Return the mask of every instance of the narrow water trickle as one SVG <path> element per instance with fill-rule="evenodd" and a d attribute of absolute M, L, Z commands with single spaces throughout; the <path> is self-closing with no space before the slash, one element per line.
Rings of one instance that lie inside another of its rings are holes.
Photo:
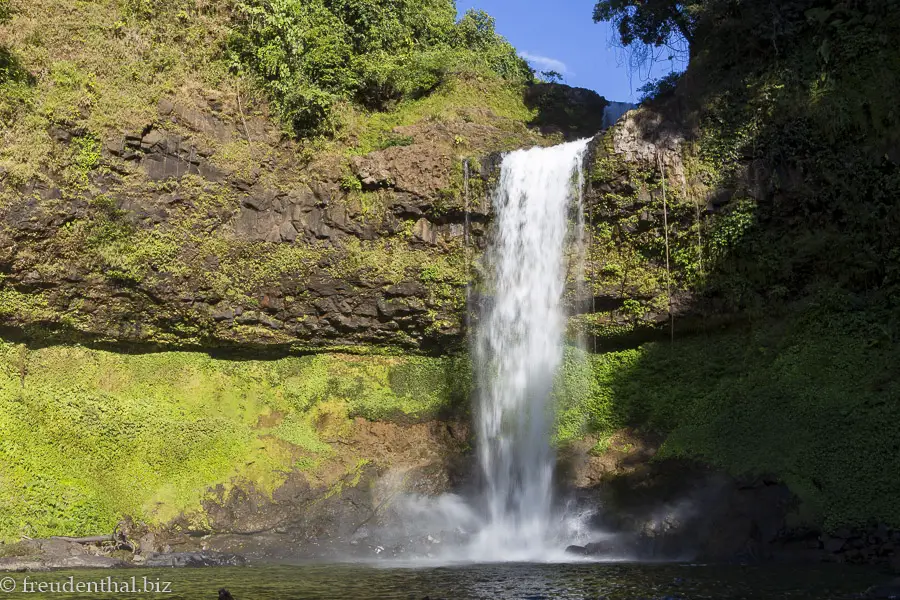
<path fill-rule="evenodd" d="M 555 458 L 550 443 L 553 414 L 550 400 L 555 379 L 562 361 L 565 324 L 562 301 L 566 283 L 567 244 L 575 244 L 575 267 L 584 266 L 581 253 L 583 217 L 576 216 L 574 231 L 569 228 L 571 210 L 581 214 L 582 165 L 588 139 L 554 147 L 515 151 L 504 157 L 499 186 L 494 195 L 495 229 L 485 260 L 490 280 L 485 282 L 488 292 L 476 325 L 473 354 L 480 397 L 477 412 L 478 455 L 485 482 L 486 522 L 471 542 L 471 558 L 485 560 L 540 560 L 561 549 L 564 515 L 555 514 L 552 485 Z"/>

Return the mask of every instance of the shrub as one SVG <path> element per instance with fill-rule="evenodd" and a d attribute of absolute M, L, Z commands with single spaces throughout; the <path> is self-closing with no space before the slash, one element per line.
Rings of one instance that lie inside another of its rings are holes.
<path fill-rule="evenodd" d="M 683 73 L 674 71 L 666 75 L 657 79 L 648 82 L 637 90 L 642 94 L 638 103 L 644 103 L 672 93 L 675 89 Z"/>
<path fill-rule="evenodd" d="M 234 30 L 227 43 L 229 59 L 233 69 L 249 73 L 258 79 L 271 98 L 286 127 L 297 136 L 331 135 L 340 125 L 337 107 L 342 102 L 354 102 L 369 109 L 384 110 L 399 100 L 427 95 L 454 73 L 469 72 L 522 81 L 532 78 L 532 72 L 509 43 L 495 32 L 493 19 L 482 11 L 470 11 L 457 24 L 454 3 L 448 0 L 290 0 L 241 0 L 234 11 Z"/>

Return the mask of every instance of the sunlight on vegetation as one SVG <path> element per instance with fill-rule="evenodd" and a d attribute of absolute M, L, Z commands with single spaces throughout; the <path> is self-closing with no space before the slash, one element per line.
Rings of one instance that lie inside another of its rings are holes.
<path fill-rule="evenodd" d="M 227 42 L 233 69 L 247 70 L 259 79 L 273 99 L 286 126 L 299 136 L 334 134 L 342 124 L 337 109 L 340 102 L 348 100 L 372 109 L 384 109 L 401 100 L 425 96 L 459 73 L 483 74 L 520 82 L 530 79 L 532 74 L 526 62 L 518 57 L 513 47 L 494 32 L 494 20 L 482 11 L 470 11 L 457 23 L 454 3 L 447 0 L 431 0 L 427 2 L 352 0 L 325 3 L 321 0 L 277 0 L 270 2 L 254 0 L 237 4 L 237 26 Z"/>

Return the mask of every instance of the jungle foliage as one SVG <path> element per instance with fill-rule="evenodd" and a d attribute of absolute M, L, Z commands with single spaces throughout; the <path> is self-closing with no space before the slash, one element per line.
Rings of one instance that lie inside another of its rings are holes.
<path fill-rule="evenodd" d="M 684 128 L 692 142 L 688 170 L 705 208 L 694 226 L 701 226 L 703 268 L 689 286 L 699 310 L 741 317 L 746 331 L 721 333 L 710 323 L 706 334 L 596 358 L 594 400 L 578 409 L 592 411 L 586 431 L 603 432 L 626 424 L 668 434 L 662 454 L 701 459 L 736 473 L 772 473 L 789 483 L 818 523 L 831 528 L 872 519 L 900 524 L 892 499 L 896 492 L 897 439 L 886 424 L 896 421 L 898 379 L 891 368 L 900 334 L 900 268 L 900 200 L 900 117 L 895 100 L 900 90 L 900 52 L 889 41 L 900 37 L 900 1 L 797 0 L 774 3 L 751 0 L 710 0 L 691 2 L 605 0 L 598 3 L 595 17 L 617 23 L 623 44 L 664 45 L 680 31 L 691 43 L 691 64 L 675 86 L 650 98 L 650 109 L 665 115 L 669 126 Z M 690 272 L 680 262 L 677 223 L 672 238 L 676 284 Z"/>
<path fill-rule="evenodd" d="M 694 2 L 604 0 L 598 3 L 595 17 L 619 23 L 623 44 L 665 44 L 676 31 L 684 28 L 691 42 L 691 63 L 685 75 L 645 91 L 664 112 L 674 96 L 681 102 L 681 118 L 690 113 L 698 158 L 695 173 L 713 195 L 733 195 L 733 201 L 708 215 L 712 229 L 749 196 L 755 199 L 749 226 L 725 250 L 717 248 L 705 291 L 726 299 L 731 309 L 768 312 L 774 304 L 835 288 L 859 295 L 862 302 L 878 301 L 892 306 L 900 302 L 900 280 L 895 264 L 900 252 L 894 233 L 900 226 L 900 116 L 894 100 L 900 92 L 900 52 L 888 41 L 900 37 L 900 2 L 816 0 L 782 2 L 706 0 Z"/>
<path fill-rule="evenodd" d="M 285 125 L 297 136 L 333 134 L 340 125 L 340 104 L 350 102 L 374 110 L 383 110 L 399 100 L 427 95 L 454 74 L 495 77 L 518 81 L 532 80 L 534 74 L 509 43 L 495 32 L 493 18 L 483 11 L 471 10 L 457 23 L 455 3 L 449 0 L 242 0 L 234 9 L 235 28 L 227 43 L 232 68 L 255 75 L 272 98 Z"/>

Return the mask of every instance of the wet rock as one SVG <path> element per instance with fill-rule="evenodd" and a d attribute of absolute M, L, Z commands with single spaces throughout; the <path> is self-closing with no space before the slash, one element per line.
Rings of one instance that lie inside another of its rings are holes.
<path fill-rule="evenodd" d="M 384 290 L 385 295 L 389 297 L 421 297 L 425 295 L 426 291 L 425 287 L 420 283 L 413 281 L 407 281 L 387 287 Z"/>
<path fill-rule="evenodd" d="M 586 547 L 576 545 L 569 545 L 565 550 L 566 554 L 577 556 L 589 556 L 590 554 Z"/>
<path fill-rule="evenodd" d="M 396 298 L 388 300 L 378 300 L 377 305 L 378 311 L 383 317 L 390 318 L 401 316 L 406 316 L 417 312 L 421 312 L 425 309 L 422 307 L 417 307 L 413 302 L 414 299 L 407 300 L 407 299 Z"/>
<path fill-rule="evenodd" d="M 838 537 L 831 537 L 824 540 L 823 547 L 826 552 L 832 553 L 836 553 L 840 551 L 844 548 L 846 541 Z"/>
<path fill-rule="evenodd" d="M 61 127 L 55 125 L 50 127 L 48 132 L 53 139 L 58 142 L 63 143 L 68 143 L 72 137 L 70 132 Z"/>
<path fill-rule="evenodd" d="M 216 322 L 223 321 L 232 321 L 235 317 L 235 311 L 230 308 L 225 308 L 214 311 L 211 316 Z"/>
<path fill-rule="evenodd" d="M 290 221 L 286 221 L 286 222 L 282 224 L 279 230 L 279 233 L 282 241 L 292 243 L 297 239 L 298 233 L 294 226 Z"/>
<path fill-rule="evenodd" d="M 186 567 L 190 568 L 201 567 L 224 567 L 247 566 L 246 558 L 236 554 L 213 552 L 180 552 L 178 553 L 170 553 L 154 554 L 147 557 L 144 566 L 149 567 Z"/>
<path fill-rule="evenodd" d="M 432 245 L 436 242 L 437 238 L 434 228 L 428 220 L 424 218 L 420 218 L 416 223 L 412 231 L 414 238 L 427 244 Z"/>
<path fill-rule="evenodd" d="M 83 555 L 73 556 L 55 557 L 51 556 L 45 557 L 38 557 L 6 558 L 0 559 L 0 571 L 14 571 L 18 572 L 29 571 L 45 571 L 61 569 L 100 569 L 128 567 L 129 563 L 121 560 L 105 556 Z"/>
<path fill-rule="evenodd" d="M 167 116 L 171 115 L 175 108 L 174 103 L 170 100 L 166 98 L 162 98 L 158 103 L 157 109 L 159 114 L 162 116 Z"/>
<path fill-rule="evenodd" d="M 537 115 L 532 123 L 545 134 L 561 134 L 569 140 L 592 136 L 602 129 L 604 124 L 604 110 L 609 103 L 594 91 L 555 83 L 543 83 L 531 86 L 526 90 L 525 101 L 529 107 L 537 110 Z"/>
<path fill-rule="evenodd" d="M 363 215 L 341 187 L 347 163 L 343 157 L 316 156 L 310 164 L 289 164 L 291 143 L 280 139 L 276 127 L 267 128 L 263 118 L 247 115 L 247 123 L 237 122 L 225 97 L 186 102 L 171 95 L 159 100 L 154 117 L 127 132 L 104 139 L 103 156 L 109 171 L 90 174 L 91 193 L 101 193 L 135 232 L 156 229 L 167 235 L 178 227 L 176 220 L 189 215 L 203 221 L 203 232 L 237 243 L 258 242 L 301 244 L 324 249 L 307 272 L 299 265 L 258 292 L 295 299 L 280 308 L 267 309 L 267 320 L 254 317 L 264 328 L 244 328 L 240 335 L 233 335 L 238 313 L 205 298 L 196 287 L 225 262 L 226 254 L 218 262 L 199 257 L 184 274 L 153 266 L 142 281 L 102 284 L 80 261 L 75 271 L 58 270 L 55 277 L 36 279 L 27 275 L 35 269 L 28 259 L 48 250 L 41 245 L 54 237 L 67 222 L 93 219 L 100 208 L 89 196 L 60 202 L 66 189 L 35 181 L 16 191 L 18 198 L 4 205 L 2 219 L 7 228 L 0 232 L 0 270 L 8 275 L 4 283 L 20 291 L 51 290 L 49 311 L 76 310 L 84 317 L 92 333 L 110 339 L 154 343 L 145 332 L 163 330 L 177 347 L 184 331 L 174 326 L 184 323 L 213 322 L 210 342 L 234 348 L 246 345 L 281 348 L 295 341 L 305 347 L 381 344 L 435 351 L 459 340 L 461 328 L 450 325 L 434 327 L 434 323 L 456 323 L 455 306 L 437 308 L 422 301 L 430 295 L 411 269 L 408 280 L 389 287 L 377 277 L 347 273 L 348 281 L 319 288 L 304 281 L 336 267 L 339 272 L 348 257 L 344 249 L 357 240 L 373 242 L 396 236 L 398 252 L 420 248 L 443 254 L 447 249 L 434 247 L 451 230 L 460 237 L 463 212 L 438 193 L 451 188 L 460 135 L 473 150 L 479 144 L 506 144 L 509 131 L 471 123 L 446 124 L 429 122 L 395 134 L 417 141 L 413 146 L 388 148 L 360 162 L 369 172 L 368 185 L 386 188 L 384 219 L 372 220 Z M 209 161 L 224 143 L 249 137 L 286 151 L 245 169 L 212 166 Z M 143 185 L 141 181 L 172 182 L 188 175 L 197 176 L 197 187 Z M 84 132 L 58 125 L 50 134 L 62 141 Z M 194 256 L 200 232 L 183 242 L 185 255 Z M 299 177 L 283 177 L 269 169 L 296 167 Z M 256 258 L 238 253 L 227 258 L 253 262 Z M 414 235 L 406 237 L 406 219 L 414 222 Z M 198 202 L 198 193 L 217 198 L 216 202 Z M 391 213 L 397 209 L 406 216 L 399 220 Z M 378 298 L 388 300 L 379 313 Z M 150 323 L 144 331 L 134 323 Z"/>
<path fill-rule="evenodd" d="M 141 166 L 151 180 L 157 181 L 161 181 L 169 179 L 177 179 L 188 174 L 195 174 L 199 172 L 197 167 L 179 157 L 165 154 L 155 154 L 147 157 L 141 161 Z"/>
<path fill-rule="evenodd" d="M 890 558 L 888 565 L 891 571 L 895 573 L 900 573 L 900 554 L 896 554 Z"/>
<path fill-rule="evenodd" d="M 618 545 L 625 544 L 624 551 L 640 559 L 706 560 L 710 561 L 759 560 L 770 557 L 790 506 L 791 495 L 783 485 L 761 483 L 748 488 L 723 474 L 711 472 L 699 465 L 680 461 L 652 461 L 653 453 L 641 447 L 653 441 L 629 437 L 621 432 L 609 451 L 609 457 L 594 457 L 578 470 L 584 470 L 594 462 L 604 470 L 601 476 L 575 473 L 575 478 L 589 484 L 596 481 L 593 502 L 605 507 L 598 515 L 596 524 L 599 529 L 617 534 L 612 540 Z M 623 548 L 609 547 L 601 552 L 620 555 Z M 634 444 L 622 445 L 624 439 L 632 440 Z"/>
<path fill-rule="evenodd" d="M 121 157 L 125 154 L 125 139 L 121 137 L 116 137 L 106 141 L 105 146 L 106 149 L 111 155 Z"/>
<path fill-rule="evenodd" d="M 159 130 L 153 129 L 142 138 L 141 143 L 141 149 L 148 150 L 155 147 L 165 148 L 167 139 L 165 134 Z"/>

